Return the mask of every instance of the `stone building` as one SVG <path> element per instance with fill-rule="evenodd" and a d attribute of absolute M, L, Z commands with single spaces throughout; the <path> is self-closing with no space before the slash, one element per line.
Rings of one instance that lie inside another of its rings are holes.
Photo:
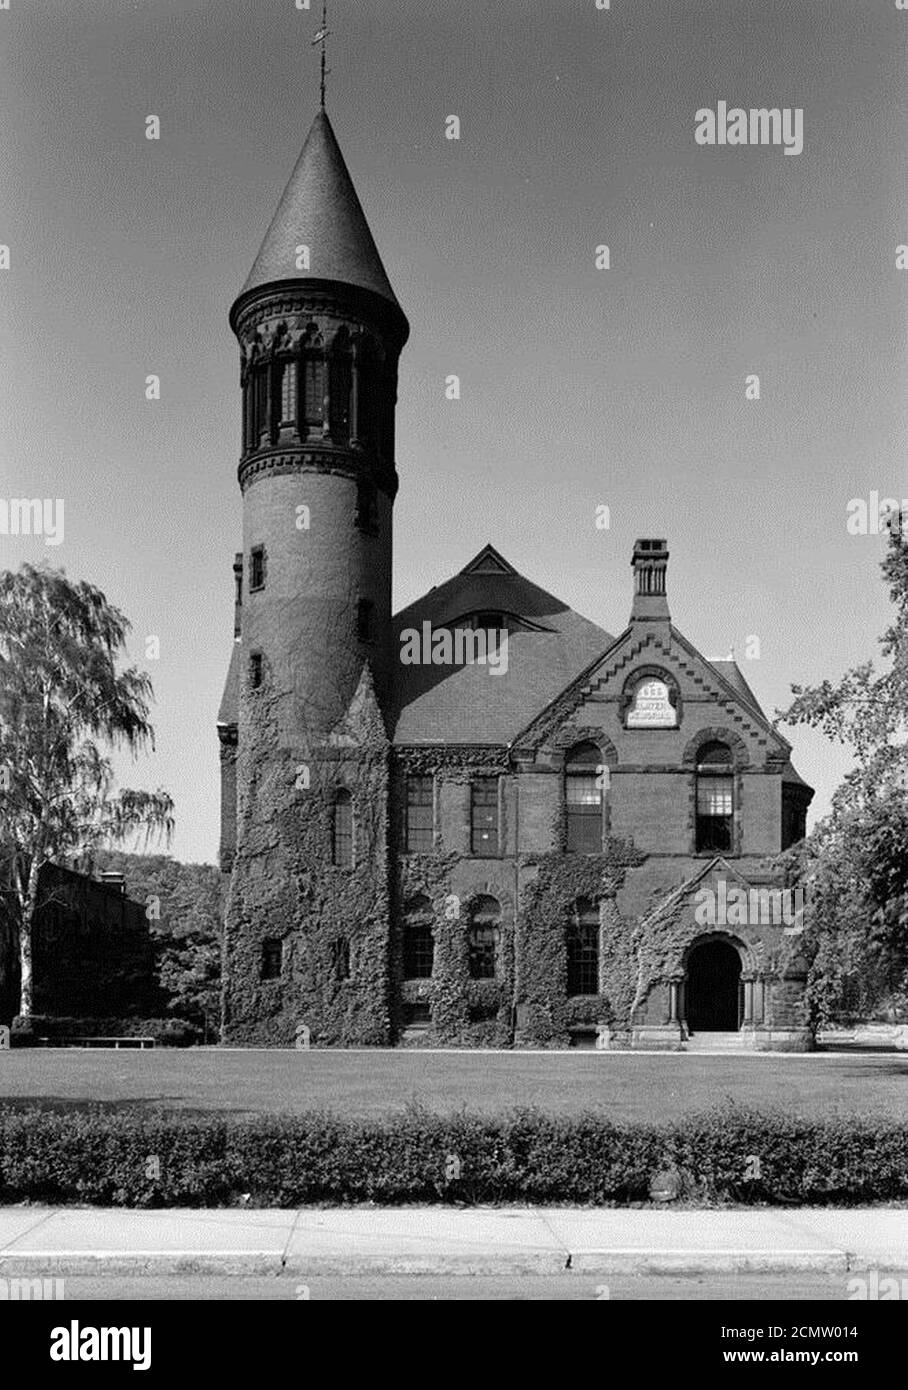
<path fill-rule="evenodd" d="M 632 555 L 633 590 L 626 629 L 614 637 L 517 572 L 492 545 L 400 614 L 391 611 L 392 514 L 398 484 L 394 432 L 398 361 L 410 330 L 382 264 L 327 115 L 320 110 L 230 319 L 241 356 L 243 547 L 235 560 L 235 642 L 218 723 L 222 772 L 222 868 L 225 876 L 224 1037 L 230 1042 L 315 1045 L 686 1046 L 742 1040 L 759 1048 L 809 1046 L 796 908 L 772 860 L 803 835 L 811 791 L 790 765 L 790 745 L 774 730 L 734 660 L 709 661 L 670 623 L 665 540 L 641 539 Z"/>

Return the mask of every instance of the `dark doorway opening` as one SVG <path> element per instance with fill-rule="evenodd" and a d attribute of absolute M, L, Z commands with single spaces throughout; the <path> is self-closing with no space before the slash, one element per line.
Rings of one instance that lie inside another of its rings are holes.
<path fill-rule="evenodd" d="M 689 958 L 687 973 L 687 1024 L 689 1032 L 736 1031 L 740 1026 L 740 989 L 741 961 L 737 950 L 727 942 L 713 941 L 700 944 L 694 948 Z"/>

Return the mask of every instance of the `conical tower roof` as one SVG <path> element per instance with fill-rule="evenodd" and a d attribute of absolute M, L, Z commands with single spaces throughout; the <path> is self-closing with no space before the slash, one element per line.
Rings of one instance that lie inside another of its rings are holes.
<path fill-rule="evenodd" d="M 267 284 L 284 281 L 335 281 L 369 290 L 398 305 L 326 111 L 322 108 L 315 116 L 304 145 L 240 296 Z M 298 270 L 296 247 L 304 244 L 310 248 L 310 269 Z"/>

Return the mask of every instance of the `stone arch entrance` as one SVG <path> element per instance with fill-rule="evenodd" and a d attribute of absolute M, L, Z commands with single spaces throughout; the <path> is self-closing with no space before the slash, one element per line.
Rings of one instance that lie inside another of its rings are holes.
<path fill-rule="evenodd" d="M 689 1033 L 722 1032 L 738 1031 L 742 1021 L 741 983 L 742 963 L 740 953 L 728 939 L 708 939 L 694 945 L 688 956 L 685 995 L 687 1029 Z"/>

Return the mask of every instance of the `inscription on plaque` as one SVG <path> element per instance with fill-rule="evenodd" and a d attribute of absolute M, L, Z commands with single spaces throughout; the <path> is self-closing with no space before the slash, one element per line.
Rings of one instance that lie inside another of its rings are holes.
<path fill-rule="evenodd" d="M 628 711 L 626 722 L 627 727 L 654 728 L 662 728 L 675 727 L 677 723 L 677 712 L 671 703 L 669 689 L 666 683 L 657 679 L 648 678 L 640 683 L 635 690 L 632 704 Z"/>

